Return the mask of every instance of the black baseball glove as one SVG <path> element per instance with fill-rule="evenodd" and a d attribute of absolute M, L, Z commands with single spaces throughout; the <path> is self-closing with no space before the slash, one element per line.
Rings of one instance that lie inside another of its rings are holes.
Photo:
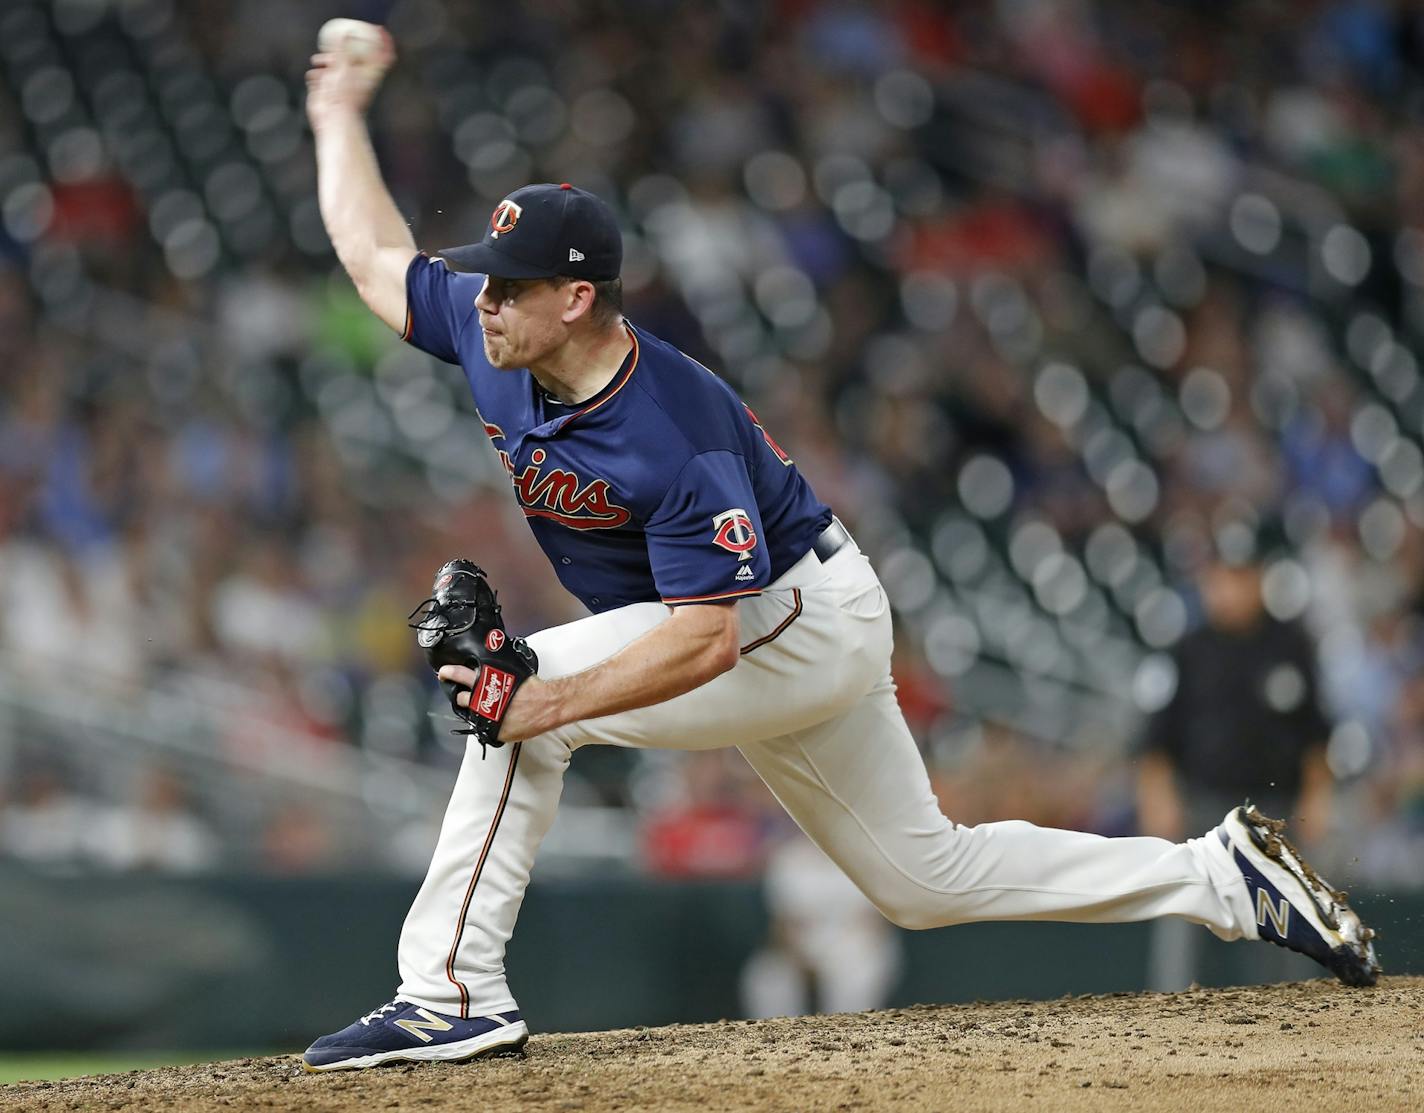
<path fill-rule="evenodd" d="M 453 733 L 474 736 L 481 744 L 484 757 L 488 746 L 500 746 L 499 729 L 511 699 L 521 683 L 538 670 L 537 656 L 524 639 L 506 634 L 496 596 L 482 569 L 467 559 L 453 559 L 437 571 L 432 595 L 411 613 L 409 626 L 417 632 L 417 640 L 433 670 L 446 665 L 466 666 L 479 674 L 471 693 L 469 708 L 458 706 L 457 698 L 466 688 L 448 681 L 441 681 L 455 714 L 469 726 Z"/>

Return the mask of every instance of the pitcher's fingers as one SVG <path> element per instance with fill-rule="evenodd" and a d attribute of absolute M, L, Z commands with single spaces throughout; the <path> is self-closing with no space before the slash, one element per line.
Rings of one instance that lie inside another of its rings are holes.
<path fill-rule="evenodd" d="M 458 665 L 444 665 L 438 671 L 439 679 L 467 688 L 473 688 L 478 679 L 478 670 Z"/>

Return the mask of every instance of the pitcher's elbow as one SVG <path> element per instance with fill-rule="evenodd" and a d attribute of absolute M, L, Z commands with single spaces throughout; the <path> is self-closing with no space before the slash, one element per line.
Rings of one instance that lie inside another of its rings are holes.
<path fill-rule="evenodd" d="M 715 676 L 729 671 L 735 667 L 741 658 L 740 647 L 737 640 L 734 636 L 730 641 L 725 641 L 718 648 L 714 660 Z"/>

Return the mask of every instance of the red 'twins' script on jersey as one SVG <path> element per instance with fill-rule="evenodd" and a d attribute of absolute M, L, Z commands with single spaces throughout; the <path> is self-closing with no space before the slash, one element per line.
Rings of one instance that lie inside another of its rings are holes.
<path fill-rule="evenodd" d="M 530 454 L 531 464 L 517 471 L 508 453 L 495 446 L 500 458 L 510 476 L 519 502 L 526 516 L 549 518 L 569 528 L 582 530 L 619 528 L 631 520 L 631 511 L 611 501 L 608 481 L 596 478 L 584 485 L 576 473 L 559 468 L 541 469 L 548 455 L 544 449 L 536 449 Z M 485 422 L 485 432 L 493 439 L 505 437 L 499 426 Z"/>

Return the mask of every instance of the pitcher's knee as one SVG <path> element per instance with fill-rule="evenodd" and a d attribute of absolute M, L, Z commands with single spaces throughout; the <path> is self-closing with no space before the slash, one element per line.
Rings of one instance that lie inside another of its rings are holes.
<path fill-rule="evenodd" d="M 948 925 L 956 921 L 948 914 L 942 898 L 936 899 L 934 894 L 907 886 L 894 892 L 874 894 L 871 898 L 876 907 L 891 923 L 908 930 L 924 930 Z"/>

